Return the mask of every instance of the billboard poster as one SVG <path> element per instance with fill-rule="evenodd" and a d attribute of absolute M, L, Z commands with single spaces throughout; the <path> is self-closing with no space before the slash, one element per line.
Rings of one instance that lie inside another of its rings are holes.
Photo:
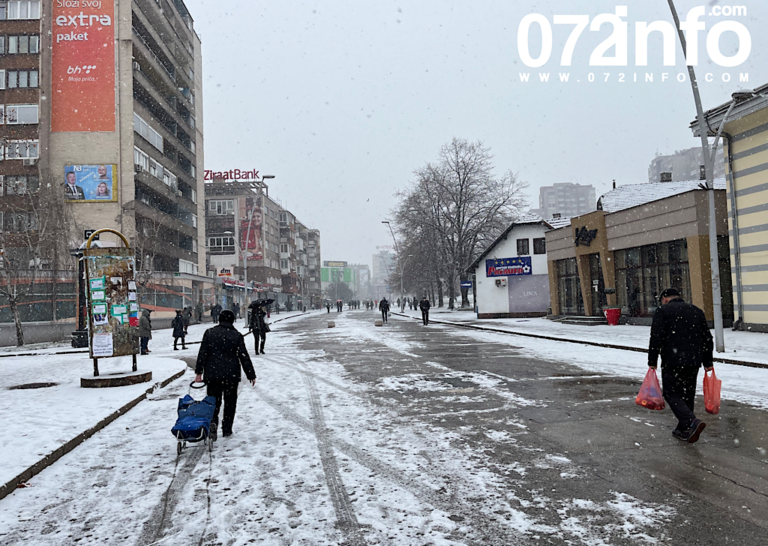
<path fill-rule="evenodd" d="M 77 0 L 53 0 L 52 60 L 51 131 L 56 132 L 114 132 L 116 123 L 115 102 L 114 2 L 110 0 L 81 1 Z"/>
<path fill-rule="evenodd" d="M 532 275 L 528 276 L 517 276 L 509 278 L 508 283 L 509 313 L 546 313 L 550 303 L 549 280 L 548 275 Z"/>
<path fill-rule="evenodd" d="M 531 256 L 522 256 L 518 257 L 497 259 L 486 259 L 486 277 L 501 277 L 523 275 L 532 275 Z"/>
<path fill-rule="evenodd" d="M 64 179 L 63 184 L 65 192 L 65 199 L 69 201 L 84 202 L 117 202 L 117 164 L 102 164 L 100 165 L 66 165 L 64 171 Z"/>
<path fill-rule="evenodd" d="M 248 261 L 261 261 L 263 258 L 263 215 L 260 200 L 255 203 L 252 198 L 246 199 L 244 213 L 240 222 L 240 229 L 241 249 L 246 255 Z"/>

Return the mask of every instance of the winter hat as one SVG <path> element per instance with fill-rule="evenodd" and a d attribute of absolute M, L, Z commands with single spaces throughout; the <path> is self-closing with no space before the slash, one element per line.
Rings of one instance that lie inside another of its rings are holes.
<path fill-rule="evenodd" d="M 660 299 L 670 297 L 679 297 L 680 295 L 679 291 L 673 288 L 668 288 L 664 290 L 663 290 L 659 296 Z"/>
<path fill-rule="evenodd" d="M 223 310 L 219 316 L 219 322 L 230 323 L 234 323 L 235 319 L 235 316 L 233 312 L 229 310 Z"/>

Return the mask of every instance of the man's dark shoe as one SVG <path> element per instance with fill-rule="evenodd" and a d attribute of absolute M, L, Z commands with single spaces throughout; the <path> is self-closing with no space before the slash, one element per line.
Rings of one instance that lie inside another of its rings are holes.
<path fill-rule="evenodd" d="M 688 431 L 688 443 L 693 443 L 697 442 L 701 433 L 704 429 L 706 427 L 706 423 L 696 418 L 691 425 L 690 429 Z"/>
<path fill-rule="evenodd" d="M 678 428 L 677 428 L 672 431 L 672 435 L 676 437 L 678 439 L 682 441 L 686 441 L 687 443 L 689 436 L 689 431 L 683 431 Z"/>
<path fill-rule="evenodd" d="M 210 428 L 210 437 L 212 441 L 216 441 L 217 439 L 217 424 L 215 423 L 211 423 Z"/>
<path fill-rule="evenodd" d="M 228 437 L 232 436 L 233 432 L 231 431 L 224 431 L 223 433 L 223 437 Z"/>

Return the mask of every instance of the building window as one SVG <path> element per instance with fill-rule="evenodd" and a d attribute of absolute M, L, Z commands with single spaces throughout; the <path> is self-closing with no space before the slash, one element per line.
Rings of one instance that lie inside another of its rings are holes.
<path fill-rule="evenodd" d="M 148 155 L 138 148 L 134 147 L 134 164 L 140 169 L 145 171 L 149 171 L 149 159 Z"/>
<path fill-rule="evenodd" d="M 191 193 L 190 198 L 194 203 L 197 203 L 197 193 L 195 189 L 191 189 Z"/>
<path fill-rule="evenodd" d="M 533 238 L 534 255 L 541 255 L 546 254 L 546 238 Z"/>
<path fill-rule="evenodd" d="M 38 70 L 7 70 L 7 88 L 37 88 L 39 83 Z"/>
<path fill-rule="evenodd" d="M 284 270 L 288 269 L 288 261 L 286 260 L 280 260 L 280 267 L 283 271 Z"/>
<path fill-rule="evenodd" d="M 163 152 L 163 139 L 161 135 L 151 127 L 149 126 L 147 122 L 142 119 L 138 114 L 134 113 L 134 131 L 136 132 L 146 139 L 149 143 L 162 152 Z M 10 75 L 9 77 L 9 87 L 10 85 Z"/>
<path fill-rule="evenodd" d="M 530 255 L 529 246 L 529 239 L 516 239 L 517 247 L 517 252 L 518 256 L 525 256 Z"/>
<path fill-rule="evenodd" d="M 223 254 L 235 254 L 235 239 L 230 236 L 213 236 L 208 239 L 209 252 Z"/>
<path fill-rule="evenodd" d="M 576 258 L 555 261 L 555 266 L 557 277 L 557 286 L 559 309 L 560 315 L 584 315 L 584 309 Z"/>
<path fill-rule="evenodd" d="M 5 11 L 5 14 L 8 20 L 33 19 L 40 19 L 40 0 L 11 0 L 7 2 L 3 2 L 7 7 Z"/>
<path fill-rule="evenodd" d="M 5 151 L 5 159 L 37 159 L 39 156 L 39 141 L 35 140 L 31 141 L 8 141 Z"/>
<path fill-rule="evenodd" d="M 198 266 L 195 263 L 179 259 L 179 272 L 184 273 L 197 274 L 198 270 Z"/>
<path fill-rule="evenodd" d="M 214 215 L 234 215 L 234 200 L 209 200 L 208 203 L 209 212 Z"/>
<path fill-rule="evenodd" d="M 0 70 L 0 89 L 5 89 L 6 87 L 6 71 L 4 70 Z"/>
<path fill-rule="evenodd" d="M 2 183 L 2 190 L 0 190 L 0 195 L 19 195 L 34 194 L 38 192 L 39 188 L 39 176 L 4 176 Z"/>
<path fill-rule="evenodd" d="M 662 290 L 669 287 L 677 289 L 686 301 L 691 301 L 691 291 L 687 247 L 686 240 L 677 240 L 658 244 L 627 249 L 614 252 L 614 261 L 616 272 L 616 287 L 618 294 L 618 301 L 624 315 L 646 317 L 652 316 L 659 304 L 657 297 Z"/>
<path fill-rule="evenodd" d="M 5 108 L 5 122 L 8 124 L 38 124 L 38 104 L 32 104 L 30 105 L 7 105 Z"/>
<path fill-rule="evenodd" d="M 149 173 L 153 176 L 159 179 L 163 179 L 163 172 L 164 170 L 161 164 L 154 160 L 150 158 L 149 161 Z"/>
<path fill-rule="evenodd" d="M 6 213 L 4 220 L 6 221 L 5 230 L 14 233 L 24 233 L 30 231 L 34 231 L 38 229 L 38 221 L 35 213 L 27 212 L 19 212 L 17 213 Z"/>
<path fill-rule="evenodd" d="M 29 36 L 25 35 L 19 36 L 7 36 L 7 54 L 35 54 L 39 53 L 39 37 L 36 35 Z M 0 37 L 0 49 L 5 50 L 5 36 Z"/>

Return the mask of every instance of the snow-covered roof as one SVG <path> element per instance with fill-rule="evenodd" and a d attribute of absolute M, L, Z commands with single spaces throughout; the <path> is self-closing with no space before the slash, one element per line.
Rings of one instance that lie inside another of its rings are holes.
<path fill-rule="evenodd" d="M 571 217 L 561 217 L 557 218 L 553 218 L 546 221 L 553 229 L 557 229 L 568 226 L 570 225 Z"/>
<path fill-rule="evenodd" d="M 600 197 L 598 201 L 598 209 L 609 213 L 624 210 L 691 191 L 700 189 L 700 184 L 704 184 L 704 181 L 696 180 L 692 181 L 646 183 L 620 186 Z M 713 181 L 715 189 L 725 190 L 726 186 L 725 178 L 718 178 Z"/>
<path fill-rule="evenodd" d="M 466 272 L 472 272 L 477 267 L 484 257 L 488 255 L 502 240 L 506 239 L 509 233 L 517 226 L 521 225 L 542 224 L 545 230 L 553 228 L 548 221 L 544 221 L 541 217 L 535 214 L 528 213 L 523 216 L 508 226 L 485 250 L 470 266 L 466 268 Z"/>

